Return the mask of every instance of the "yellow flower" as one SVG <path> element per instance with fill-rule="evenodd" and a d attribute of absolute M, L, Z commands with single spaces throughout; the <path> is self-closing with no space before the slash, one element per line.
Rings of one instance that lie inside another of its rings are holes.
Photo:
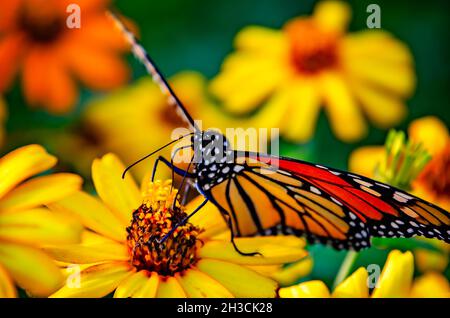
<path fill-rule="evenodd" d="M 145 177 L 140 191 L 133 178 L 129 175 L 121 179 L 124 166 L 114 154 L 108 154 L 92 163 L 92 175 L 99 199 L 81 191 L 49 206 L 52 210 L 77 216 L 86 227 L 82 243 L 60 247 L 51 247 L 47 249 L 58 262 L 81 265 L 80 286 L 76 287 L 67 284 L 51 296 L 56 297 L 101 297 L 114 292 L 115 297 L 270 297 L 276 296 L 277 283 L 254 269 L 259 266 L 263 267 L 297 261 L 308 254 L 303 249 L 305 242 L 297 237 L 276 237 L 238 238 L 234 241 L 243 252 L 260 252 L 263 256 L 243 256 L 236 252 L 230 241 L 230 232 L 215 206 L 208 204 L 185 224 L 180 226 L 162 245 L 156 241 L 164 236 L 187 215 L 179 204 L 173 205 L 176 191 L 171 191 L 171 181 L 152 183 Z M 186 211 L 192 211 L 204 199 L 200 197 L 191 202 Z"/>
<path fill-rule="evenodd" d="M 347 35 L 345 31 L 351 15 L 349 5 L 340 1 L 326 1 L 318 3 L 312 16 L 296 18 L 286 24 L 282 30 L 277 30 L 256 26 L 245 27 L 235 38 L 236 52 L 230 55 L 223 64 L 221 72 L 212 82 L 210 88 L 213 94 L 222 100 L 226 109 L 236 114 L 250 113 L 264 103 L 264 108 L 255 116 L 255 123 L 265 127 L 279 127 L 283 136 L 294 141 L 307 142 L 314 133 L 317 118 L 322 105 L 330 119 L 332 128 L 338 138 L 345 141 L 354 141 L 363 137 L 367 130 L 364 115 L 368 117 L 374 124 L 382 128 L 390 127 L 400 122 L 407 112 L 403 100 L 412 94 L 415 84 L 415 77 L 412 57 L 407 47 L 388 33 L 384 31 L 373 30 Z"/>
<path fill-rule="evenodd" d="M 60 271 L 49 256 L 40 249 L 44 245 L 68 244 L 78 242 L 80 238 L 81 228 L 78 224 L 60 215 L 56 215 L 43 206 L 61 199 L 79 189 L 81 185 L 81 178 L 73 174 L 63 173 L 52 174 L 30 178 L 41 173 L 54 166 L 57 160 L 38 145 L 30 145 L 18 149 L 11 152 L 0 159 L 0 297 L 16 297 L 15 283 L 34 296 L 47 296 L 61 286 L 63 277 Z"/>
<path fill-rule="evenodd" d="M 416 298 L 450 298 L 450 286 L 448 280 L 442 275 L 438 273 L 434 272 L 429 272 L 420 277 L 416 279 L 412 287 L 411 295 L 409 296 Z"/>
<path fill-rule="evenodd" d="M 7 114 L 6 104 L 4 100 L 0 97 L 0 147 L 3 146 L 5 138 L 5 133 L 4 124 L 6 120 Z"/>
<path fill-rule="evenodd" d="M 187 126 L 177 114 L 175 109 L 167 103 L 167 99 L 148 76 L 139 80 L 134 84 L 100 99 L 96 99 L 88 104 L 81 125 L 75 133 L 57 137 L 55 146 L 63 160 L 73 162 L 72 158 L 76 156 L 75 168 L 85 171 L 95 157 L 108 152 L 115 152 L 127 163 L 131 163 L 162 145 L 172 140 L 171 135 L 174 129 Z M 239 127 L 236 123 L 221 113 L 207 98 L 205 92 L 205 79 L 200 73 L 186 71 L 173 76 L 170 81 L 172 86 L 194 119 L 202 120 L 203 129 L 214 127 L 222 129 L 229 127 Z M 137 166 L 132 172 L 141 179 L 149 169 L 150 162 Z M 170 147 L 161 152 L 160 155 L 170 158 Z M 170 177 L 169 170 L 162 169 L 161 177 Z M 80 159 L 79 148 L 86 149 Z"/>
<path fill-rule="evenodd" d="M 332 293 L 322 281 L 309 281 L 293 286 L 279 289 L 279 293 L 280 297 L 289 298 L 301 298 L 314 297 L 325 298 L 329 297 L 342 298 L 392 298 L 415 297 L 450 297 L 450 288 L 447 280 L 444 276 L 434 273 L 428 273 L 420 277 L 413 282 L 413 275 L 414 263 L 412 253 L 408 251 L 404 253 L 394 250 L 389 254 L 382 272 L 372 292 L 370 292 L 368 285 L 369 281 L 372 282 L 366 269 L 361 267 L 336 287 Z"/>

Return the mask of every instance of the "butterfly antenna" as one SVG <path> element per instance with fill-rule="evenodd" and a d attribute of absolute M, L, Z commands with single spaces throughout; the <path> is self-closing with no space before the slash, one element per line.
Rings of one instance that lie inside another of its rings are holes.
<path fill-rule="evenodd" d="M 176 142 L 177 142 L 186 137 L 194 134 L 195 133 L 191 133 L 180 136 L 178 139 L 173 140 L 165 145 L 162 146 L 156 150 L 145 156 L 136 161 L 132 164 L 127 167 L 124 171 L 122 175 L 122 179 L 125 178 L 126 173 L 133 167 L 143 161 L 150 157 L 156 153 L 167 147 Z"/>
<path fill-rule="evenodd" d="M 181 117 L 196 131 L 200 131 L 198 126 L 180 100 L 176 95 L 161 72 L 144 48 L 138 41 L 134 35 L 124 24 L 117 15 L 110 11 L 107 11 L 107 15 L 112 18 L 116 25 L 122 32 L 126 40 L 131 46 L 132 51 L 135 56 L 145 67 L 155 83 L 156 83 L 162 92 L 167 98 L 169 105 L 174 106 Z"/>

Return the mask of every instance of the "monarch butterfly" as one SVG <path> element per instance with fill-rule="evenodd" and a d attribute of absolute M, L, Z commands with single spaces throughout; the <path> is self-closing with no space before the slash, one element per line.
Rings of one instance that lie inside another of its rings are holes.
<path fill-rule="evenodd" d="M 154 172 L 159 161 L 169 166 L 173 172 L 191 180 L 198 191 L 206 199 L 189 217 L 194 214 L 209 201 L 217 206 L 227 221 L 232 234 L 232 243 L 234 236 L 289 234 L 304 236 L 311 242 L 318 242 L 330 245 L 337 249 L 351 249 L 358 250 L 369 247 L 371 237 L 410 237 L 418 235 L 450 242 L 450 217 L 448 212 L 430 203 L 398 189 L 362 176 L 290 158 L 278 157 L 260 153 L 232 150 L 224 135 L 212 130 L 201 131 L 146 52 L 133 35 L 115 16 L 111 14 L 131 45 L 133 53 L 144 65 L 156 83 L 192 129 L 192 133 L 180 137 L 180 139 L 190 137 L 192 141 L 190 145 L 176 149 L 175 153 L 185 147 L 194 149 L 196 144 L 201 158 L 196 162 L 193 158 L 186 170 L 173 165 L 173 157 L 170 161 L 161 156 L 155 161 Z M 124 174 L 136 164 L 162 149 L 156 151 L 135 162 L 125 170 Z M 255 253 L 243 253 L 234 245 L 241 254 L 250 255 Z M 174 140 L 165 147 L 178 140 Z"/>

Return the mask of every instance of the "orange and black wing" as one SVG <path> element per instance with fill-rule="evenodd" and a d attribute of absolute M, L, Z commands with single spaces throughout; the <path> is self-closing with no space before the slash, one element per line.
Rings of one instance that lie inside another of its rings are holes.
<path fill-rule="evenodd" d="M 238 236 L 282 234 L 291 234 L 306 236 L 310 242 L 318 242 L 329 244 L 338 249 L 360 249 L 370 246 L 370 237 L 410 237 L 416 235 L 450 241 L 449 213 L 443 209 L 400 190 L 364 177 L 292 159 L 264 156 L 256 154 L 252 155 L 248 154 L 235 161 L 239 171 L 220 183 L 214 186 L 205 193 L 223 212 L 231 216 L 233 233 Z"/>

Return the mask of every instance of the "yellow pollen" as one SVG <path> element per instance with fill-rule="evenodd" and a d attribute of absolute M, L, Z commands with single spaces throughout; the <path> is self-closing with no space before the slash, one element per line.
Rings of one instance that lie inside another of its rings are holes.
<path fill-rule="evenodd" d="M 146 186 L 144 192 L 144 199 L 142 205 L 133 213 L 133 217 L 130 225 L 127 229 L 127 243 L 131 259 L 131 263 L 139 270 L 157 271 L 160 275 L 171 276 L 178 272 L 182 272 L 190 267 L 197 261 L 196 252 L 198 247 L 201 242 L 197 237 L 201 230 L 190 223 L 186 223 L 177 227 L 175 231 L 163 242 L 159 243 L 172 229 L 176 225 L 180 223 L 187 215 L 184 211 L 183 207 L 177 202 L 173 205 L 177 191 L 171 189 L 171 181 L 163 182 L 157 181 Z"/>

